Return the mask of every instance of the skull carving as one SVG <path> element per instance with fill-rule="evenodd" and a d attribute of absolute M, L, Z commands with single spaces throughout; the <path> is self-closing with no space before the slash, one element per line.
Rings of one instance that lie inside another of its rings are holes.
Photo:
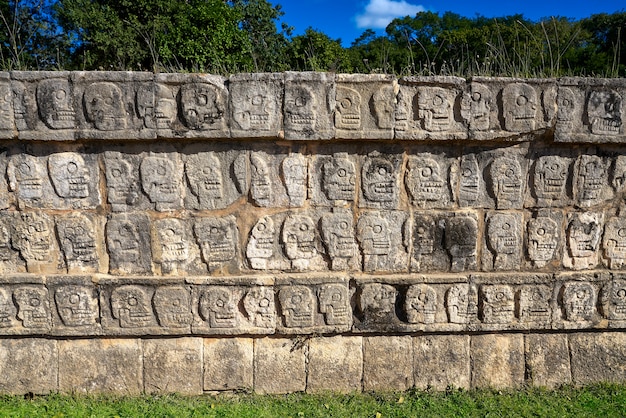
<path fill-rule="evenodd" d="M 327 284 L 321 286 L 318 296 L 319 300 L 319 306 L 320 312 L 324 314 L 326 323 L 328 325 L 346 325 L 350 324 L 352 313 L 350 307 L 347 286 L 339 284 Z"/>
<path fill-rule="evenodd" d="M 95 295 L 95 288 L 87 286 L 75 285 L 66 285 L 58 288 L 55 292 L 55 299 L 57 310 L 62 321 L 65 326 L 73 327 L 93 325 L 96 323 L 99 314 L 98 307 L 98 301 Z"/>
<path fill-rule="evenodd" d="M 332 159 L 324 163 L 322 167 L 322 188 L 324 192 L 329 200 L 336 200 L 353 201 L 354 199 L 356 176 L 355 164 L 348 158 L 348 153 L 336 153 Z"/>
<path fill-rule="evenodd" d="M 13 295 L 18 308 L 17 315 L 18 319 L 22 321 L 23 328 L 44 329 L 50 329 L 51 325 L 51 316 L 50 307 L 48 299 L 48 293 L 46 289 L 42 287 L 26 286 L 15 289 Z"/>
<path fill-rule="evenodd" d="M 504 88 L 502 93 L 504 110 L 505 127 L 508 131 L 517 132 L 524 132 L 531 131 L 535 129 L 538 101 L 537 94 L 534 88 L 528 84 L 520 83 L 510 83 Z"/>
<path fill-rule="evenodd" d="M 175 328 L 181 328 L 191 324 L 193 318 L 190 308 L 190 296 L 188 290 L 179 286 L 161 286 L 156 289 L 153 299 L 153 302 L 156 313 L 157 320 L 162 327 Z"/>
<path fill-rule="evenodd" d="M 274 293 L 272 289 L 267 287 L 254 287 L 249 290 L 244 298 L 244 308 L 250 319 L 250 321 L 254 326 L 262 328 L 274 328 L 276 324 L 275 310 Z"/>
<path fill-rule="evenodd" d="M 363 194 L 366 199 L 372 202 L 392 202 L 396 199 L 397 188 L 394 169 L 392 163 L 383 158 L 377 157 L 371 157 L 367 159 L 362 168 Z"/>
<path fill-rule="evenodd" d="M 50 219 L 44 213 L 25 213 L 20 213 L 20 218 L 15 224 L 11 239 L 14 247 L 20 251 L 20 255 L 26 260 L 27 265 L 50 261 L 52 246 L 51 238 L 52 232 L 50 227 L 51 223 Z"/>
<path fill-rule="evenodd" d="M 376 322 L 386 322 L 395 319 L 395 304 L 398 291 L 391 285 L 376 283 L 368 283 L 363 285 L 359 300 L 359 305 L 361 310 L 369 320 Z"/>
<path fill-rule="evenodd" d="M 11 261 L 13 255 L 13 251 L 11 247 L 11 238 L 10 229 L 13 222 L 13 218 L 5 215 L 5 216 L 0 217 L 0 268 L 1 270 L 3 262 Z"/>
<path fill-rule="evenodd" d="M 392 235 L 387 220 L 378 216 L 365 214 L 359 219 L 357 226 L 357 235 L 362 251 L 364 255 L 371 255 L 386 256 L 390 254 L 391 250 Z"/>
<path fill-rule="evenodd" d="M 477 290 L 475 286 L 462 284 L 456 284 L 458 285 L 451 286 L 446 293 L 446 304 L 449 322 L 457 324 L 465 324 L 470 322 L 477 314 Z"/>
<path fill-rule="evenodd" d="M 492 185 L 492 189 L 496 202 L 497 209 L 506 209 L 515 208 L 521 205 L 522 201 L 523 184 L 522 171 L 519 161 L 515 158 L 502 156 L 492 162 L 489 173 Z"/>
<path fill-rule="evenodd" d="M 445 184 L 439 163 L 433 158 L 426 156 L 411 156 L 409 157 L 405 183 L 413 203 L 420 206 L 427 202 L 440 201 L 445 199 Z"/>
<path fill-rule="evenodd" d="M 197 220 L 194 226 L 194 231 L 197 241 L 201 248 L 203 258 L 210 270 L 213 268 L 231 260 L 236 257 L 236 244 L 238 240 L 238 232 L 235 222 L 235 218 L 231 216 L 227 218 L 202 218 Z"/>
<path fill-rule="evenodd" d="M 194 130 L 209 130 L 222 129 L 224 126 L 225 100 L 222 94 L 215 85 L 204 83 L 190 83 L 182 86 L 180 90 L 180 97 L 183 121 L 188 128 Z"/>
<path fill-rule="evenodd" d="M 269 217 L 264 217 L 259 220 L 251 231 L 251 236 L 246 251 L 247 256 L 253 269 L 264 269 L 268 268 L 268 261 L 273 257 L 274 253 L 275 228 L 273 220 Z"/>
<path fill-rule="evenodd" d="M 519 257 L 521 249 L 521 229 L 519 225 L 518 220 L 514 215 L 496 213 L 489 219 L 487 231 L 487 240 L 489 248 L 494 255 L 494 269 L 509 269 L 519 267 Z"/>
<path fill-rule="evenodd" d="M 528 256 L 536 267 L 543 267 L 554 258 L 555 252 L 557 247 L 559 236 L 557 223 L 552 219 L 548 217 L 538 217 L 528 221 L 527 229 L 528 237 Z"/>
<path fill-rule="evenodd" d="M 534 175 L 534 190 L 538 198 L 555 201 L 559 201 L 565 197 L 565 193 L 566 181 L 568 176 L 569 166 L 569 160 L 565 158 L 557 156 L 541 156 L 536 161 Z"/>
<path fill-rule="evenodd" d="M 419 258 L 424 255 L 428 255 L 433 253 L 435 248 L 435 238 L 437 225 L 433 217 L 426 215 L 417 215 L 416 213 L 413 228 L 413 255 L 415 258 Z"/>
<path fill-rule="evenodd" d="M 312 131 L 315 125 L 316 113 L 315 109 L 316 105 L 315 98 L 312 91 L 309 87 L 302 85 L 295 85 L 285 91 L 285 112 L 286 116 L 285 123 L 285 128 L 294 131 Z"/>
<path fill-rule="evenodd" d="M 156 203 L 157 210 L 165 210 L 180 201 L 181 195 L 180 175 L 173 161 L 167 158 L 153 156 L 149 156 L 144 158 L 140 166 L 140 172 L 143 189 L 145 193 L 149 196 L 151 202 Z"/>
<path fill-rule="evenodd" d="M 154 324 L 154 315 L 151 304 L 150 297 L 147 291 L 138 286 L 130 285 L 116 287 L 111 294 L 111 310 L 113 318 L 118 319 L 120 328 L 138 328 L 150 326 Z"/>
<path fill-rule="evenodd" d="M 622 99 L 618 92 L 611 90 L 609 91 L 593 91 L 590 95 L 587 104 L 587 111 L 592 133 L 600 135 L 618 135 L 622 128 L 621 109 Z"/>
<path fill-rule="evenodd" d="M 615 279 L 605 285 L 603 289 L 601 298 L 602 302 L 603 313 L 606 318 L 612 320 L 626 320 L 626 281 L 621 279 Z"/>
<path fill-rule="evenodd" d="M 14 116 L 12 103 L 13 101 L 12 93 L 10 84 L 7 82 L 0 82 L 0 130 L 10 130 L 14 129 Z"/>
<path fill-rule="evenodd" d="M 594 155 L 581 155 L 578 166 L 577 185 L 576 189 L 579 203 L 583 205 L 588 206 L 595 204 L 602 198 L 602 192 L 603 188 L 608 182 L 608 174 L 607 165 L 602 158 Z"/>
<path fill-rule="evenodd" d="M 456 272 L 462 271 L 476 267 L 476 253 L 478 228 L 476 220 L 469 216 L 461 216 L 448 219 L 445 231 L 445 245 L 452 259 L 451 271 Z"/>
<path fill-rule="evenodd" d="M 34 95 L 27 89 L 23 83 L 16 81 L 11 82 L 13 93 L 13 103 L 15 124 L 18 130 L 22 131 L 29 130 L 37 129 L 37 105 Z"/>
<path fill-rule="evenodd" d="M 510 323 L 514 318 L 514 294 L 512 288 L 506 285 L 491 285 L 487 286 L 482 286 L 481 289 L 482 318 L 484 323 Z"/>
<path fill-rule="evenodd" d="M 249 88 L 247 83 L 244 91 L 231 92 L 231 98 L 234 104 L 233 115 L 233 119 L 240 129 L 245 130 L 269 131 L 271 127 L 271 121 L 270 117 L 276 112 L 275 98 L 272 98 L 269 89 L 265 84 L 255 83 L 253 88 Z"/>
<path fill-rule="evenodd" d="M 353 220 L 352 213 L 348 212 L 340 212 L 324 215 L 321 220 L 322 236 L 331 259 L 331 266 L 332 270 L 347 270 L 349 267 L 349 263 L 358 253 L 356 242 L 354 236 Z"/>
<path fill-rule="evenodd" d="M 569 250 L 572 257 L 582 259 L 591 258 L 595 258 L 596 253 L 600 239 L 601 231 L 600 221 L 597 215 L 589 213 L 576 214 L 570 223 L 568 230 L 568 240 Z"/>
<path fill-rule="evenodd" d="M 92 221 L 82 214 L 57 220 L 57 232 L 66 261 L 69 267 L 76 265 L 81 266 L 97 262 L 96 246 L 94 234 L 94 226 Z"/>
<path fill-rule="evenodd" d="M 438 132 L 450 130 L 453 120 L 452 104 L 454 101 L 453 93 L 443 88 L 435 87 L 424 87 L 418 93 L 418 116 L 422 121 L 424 129 L 431 132 Z"/>
<path fill-rule="evenodd" d="M 220 286 L 209 286 L 200 298 L 200 313 L 205 321 L 209 321 L 210 328 L 235 328 L 238 324 L 237 301 L 234 296 L 233 292 L 230 287 Z"/>
<path fill-rule="evenodd" d="M 185 229 L 182 221 L 175 219 L 164 219 L 157 221 L 156 226 L 158 233 L 158 238 L 160 242 L 161 254 L 161 262 L 167 265 L 179 263 L 187 261 L 189 254 L 189 245 L 186 238 Z"/>
<path fill-rule="evenodd" d="M 569 130 L 573 127 L 574 121 L 576 115 L 577 101 L 572 89 L 565 87 L 560 87 L 558 91 L 557 102 L 557 118 L 559 126 L 566 128 Z"/>
<path fill-rule="evenodd" d="M 285 321 L 285 326 L 289 328 L 301 328 L 313 326 L 314 322 L 314 304 L 313 293 L 308 287 L 299 285 L 283 286 L 279 292 L 279 299 L 283 316 Z"/>
<path fill-rule="evenodd" d="M 105 158 L 105 173 L 107 184 L 108 200 L 113 206 L 113 210 L 126 209 L 126 206 L 132 206 L 139 200 L 138 180 L 135 172 L 130 162 L 119 156 L 111 158 Z"/>
<path fill-rule="evenodd" d="M 479 168 L 478 163 L 474 154 L 468 154 L 462 156 L 460 163 L 460 172 L 459 199 L 462 206 L 470 206 L 478 200 L 479 194 Z"/>
<path fill-rule="evenodd" d="M 626 219 L 618 217 L 613 217 L 606 223 L 603 240 L 603 246 L 606 258 L 609 258 L 609 267 L 613 269 L 622 268 L 626 262 Z"/>
<path fill-rule="evenodd" d="M 139 87 L 136 99 L 138 115 L 144 120 L 144 124 L 146 128 L 169 129 L 176 116 L 177 111 L 175 98 L 170 88 L 161 84 L 147 84 Z"/>
<path fill-rule="evenodd" d="M 405 306 L 404 305 L 407 316 L 408 323 L 422 323 L 427 324 L 434 323 L 437 305 L 437 295 L 435 289 L 425 284 L 423 284 L 410 286 L 406 293 Z"/>
<path fill-rule="evenodd" d="M 48 162 L 48 168 L 54 189 L 59 196 L 65 198 L 86 198 L 90 195 L 89 186 L 90 178 L 88 169 L 82 156 L 76 153 L 67 152 L 50 155 Z"/>
<path fill-rule="evenodd" d="M 129 266 L 138 263 L 141 257 L 140 236 L 136 225 L 129 219 L 117 218 L 119 219 L 110 219 L 107 223 L 106 229 L 107 235 L 107 244 L 112 264 L 120 264 Z"/>
<path fill-rule="evenodd" d="M 384 86 L 373 93 L 372 99 L 374 111 L 374 115 L 378 128 L 383 129 L 392 129 L 394 126 L 394 104 L 395 94 L 392 86 Z"/>
<path fill-rule="evenodd" d="M 37 99 L 39 112 L 41 118 L 48 127 L 52 129 L 69 129 L 74 128 L 75 117 L 75 113 L 72 101 L 72 96 L 69 84 L 67 80 L 59 79 L 48 79 L 40 82 L 37 88 Z"/>
<path fill-rule="evenodd" d="M 212 152 L 200 153 L 190 156 L 185 165 L 185 170 L 192 193 L 197 196 L 201 209 L 212 209 L 216 208 L 216 201 L 223 199 L 223 187 L 222 164 L 217 156 Z"/>
<path fill-rule="evenodd" d="M 356 130 L 361 127 L 361 96 L 357 91 L 347 87 L 337 87 L 336 100 L 337 104 L 335 118 L 335 125 L 337 129 Z"/>
<path fill-rule="evenodd" d="M 12 299 L 10 294 L 7 294 L 7 290 L 0 288 L 0 328 L 9 328 L 14 326 L 15 310 L 15 306 Z"/>
<path fill-rule="evenodd" d="M 571 321 L 587 321 L 591 320 L 595 309 L 597 299 L 596 290 L 591 284 L 584 282 L 569 282 L 564 284 L 562 292 L 563 306 L 566 320 Z"/>
<path fill-rule="evenodd" d="M 623 192 L 626 187 L 626 155 L 618 155 L 615 159 L 614 167 L 612 171 L 612 184 L 617 192 Z"/>
<path fill-rule="evenodd" d="M 34 200 L 42 198 L 43 194 L 43 186 L 44 178 L 47 174 L 45 168 L 36 157 L 26 154 L 20 154 L 11 157 L 8 164 L 7 171 L 9 179 L 9 186 L 11 190 L 16 191 L 19 198 L 29 200 Z"/>
<path fill-rule="evenodd" d="M 466 122 L 471 131 L 485 131 L 489 129 L 490 125 L 490 113 L 493 106 L 493 98 L 491 93 L 487 87 L 481 84 L 471 83 L 469 92 L 464 93 L 461 102 L 461 115 Z"/>
<path fill-rule="evenodd" d="M 105 131 L 118 130 L 122 130 L 127 128 L 127 116 L 123 102 L 123 95 L 121 89 L 113 83 L 107 82 L 99 82 L 89 85 L 85 90 L 83 100 L 87 119 L 93 123 L 96 129 Z"/>
<path fill-rule="evenodd" d="M 295 262 L 299 262 L 302 268 L 308 268 L 308 261 L 304 261 L 317 256 L 316 239 L 316 234 L 315 225 L 312 219 L 308 216 L 291 214 L 284 221 L 282 232 L 282 240 L 287 257 L 293 261 L 295 266 Z"/>
<path fill-rule="evenodd" d="M 251 166 L 251 180 L 250 191 L 252 199 L 257 205 L 265 207 L 270 206 L 272 201 L 272 191 L 270 173 L 267 163 L 261 154 L 253 153 L 250 158 Z"/>
<path fill-rule="evenodd" d="M 307 195 L 307 160 L 302 154 L 292 153 L 282 161 L 282 168 L 283 176 L 289 199 L 289 203 L 291 207 L 299 207 L 303 205 Z"/>
<path fill-rule="evenodd" d="M 538 322 L 544 324 L 549 323 L 551 314 L 551 302 L 552 290 L 549 286 L 536 285 L 531 286 L 522 286 L 519 295 L 519 316 L 521 322 Z"/>

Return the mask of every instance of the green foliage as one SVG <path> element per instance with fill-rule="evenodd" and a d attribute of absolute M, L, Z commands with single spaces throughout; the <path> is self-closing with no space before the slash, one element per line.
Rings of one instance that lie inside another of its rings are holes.
<path fill-rule="evenodd" d="M 567 417 L 620 417 L 626 415 L 626 387 L 622 385 L 606 384 L 580 388 L 566 387 L 553 391 L 538 389 L 499 391 L 481 390 L 467 391 L 452 389 L 443 393 L 412 390 L 405 392 L 374 393 L 339 395 L 330 393 L 317 395 L 295 394 L 279 396 L 242 395 L 219 397 L 144 396 L 140 397 L 98 397 L 50 395 L 29 400 L 22 397 L 0 396 L 0 416 L 23 417 L 249 417 L 406 417 L 410 416 L 429 417 L 453 416 L 458 417 L 523 417 L 534 416 Z"/>
<path fill-rule="evenodd" d="M 333 40 L 323 33 L 308 27 L 303 35 L 293 37 L 287 52 L 287 57 L 290 69 L 301 71 L 319 71 L 350 72 L 347 61 L 347 55 L 339 40 Z"/>

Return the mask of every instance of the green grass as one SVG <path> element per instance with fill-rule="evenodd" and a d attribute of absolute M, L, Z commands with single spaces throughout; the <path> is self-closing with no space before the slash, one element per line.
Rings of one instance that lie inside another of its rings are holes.
<path fill-rule="evenodd" d="M 626 385 L 612 385 L 606 384 L 579 388 L 565 387 L 555 391 L 532 389 L 516 391 L 471 391 L 451 390 L 445 393 L 422 391 L 411 391 L 400 393 L 373 393 L 342 395 L 330 394 L 316 395 L 294 394 L 282 396 L 270 396 L 250 395 L 188 397 L 174 396 L 112 397 L 70 396 L 55 395 L 28 397 L 0 396 L 0 417 L 256 417 L 436 417 L 443 416 L 466 417 L 560 417 L 568 416 L 583 417 L 626 417 Z"/>

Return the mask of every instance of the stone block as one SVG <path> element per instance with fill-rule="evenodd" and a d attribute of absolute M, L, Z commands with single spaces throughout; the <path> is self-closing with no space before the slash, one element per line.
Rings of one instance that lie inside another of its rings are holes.
<path fill-rule="evenodd" d="M 253 339 L 249 338 L 228 338 L 218 339 L 210 338 L 204 340 L 204 390 L 214 391 L 217 390 L 250 390 L 253 386 L 253 366 L 254 344 Z"/>
<path fill-rule="evenodd" d="M 308 72 L 285 72 L 284 121 L 285 138 L 291 140 L 303 140 L 330 139 L 334 137 L 335 131 L 332 117 L 335 106 L 335 75 L 330 73 Z"/>
<path fill-rule="evenodd" d="M 307 392 L 318 392 L 327 390 L 344 393 L 354 391 L 361 391 L 363 364 L 362 337 L 358 336 L 335 336 L 331 337 L 319 337 L 309 340 L 309 357 L 307 383 Z"/>
<path fill-rule="evenodd" d="M 438 390 L 444 390 L 448 387 L 470 388 L 470 337 L 466 335 L 433 335 L 413 337 L 414 363 L 414 371 L 415 387 L 422 389 L 432 387 Z"/>
<path fill-rule="evenodd" d="M 144 357 L 144 390 L 148 393 L 177 393 L 185 395 L 198 395 L 203 393 L 201 369 L 202 371 L 202 338 L 195 338 L 184 337 L 169 339 L 147 339 L 142 341 Z"/>
<path fill-rule="evenodd" d="M 552 389 L 564 384 L 571 383 L 570 359 L 568 350 L 567 335 L 563 334 L 531 334 L 525 336 L 525 349 L 526 367 L 528 374 L 529 383 L 535 386 L 539 386 Z"/>
<path fill-rule="evenodd" d="M 305 348 L 306 344 L 302 339 L 272 338 L 267 337 L 254 340 L 254 388 L 257 393 L 266 394 L 278 394 L 305 391 L 306 387 L 306 369 Z"/>
<path fill-rule="evenodd" d="M 230 121 L 232 137 L 259 138 L 278 138 L 282 130 L 283 122 L 282 108 L 284 91 L 284 75 L 280 73 L 256 73 L 254 74 L 236 74 L 231 76 L 229 80 L 230 106 Z"/>
<path fill-rule="evenodd" d="M 368 391 L 375 390 L 379 391 L 398 390 L 407 390 L 413 386 L 413 349 L 411 336 L 375 336 L 375 337 L 363 337 L 363 390 Z"/>
<path fill-rule="evenodd" d="M 626 333 L 620 332 L 612 332 L 610 333 L 587 333 L 573 334 L 569 336 L 569 342 L 572 376 L 573 384 L 588 384 L 600 382 L 626 382 Z"/>
<path fill-rule="evenodd" d="M 59 342 L 59 391 L 67 393 L 71 392 L 82 393 L 112 393 L 130 395 L 138 395 L 144 390 L 143 379 L 143 363 L 141 343 L 139 339 L 93 339 L 91 340 L 68 340 Z"/>
<path fill-rule="evenodd" d="M 20 395 L 30 392 L 37 394 L 44 394 L 57 391 L 58 371 L 58 354 L 57 341 L 37 338 L 30 339 L 6 339 L 0 340 L 0 393 Z"/>
<path fill-rule="evenodd" d="M 471 337 L 472 383 L 472 387 L 477 388 L 491 387 L 496 389 L 520 387 L 524 382 L 525 371 L 524 360 L 524 337 L 520 334 L 509 334 L 505 335 L 488 334 L 484 335 L 476 335 Z"/>

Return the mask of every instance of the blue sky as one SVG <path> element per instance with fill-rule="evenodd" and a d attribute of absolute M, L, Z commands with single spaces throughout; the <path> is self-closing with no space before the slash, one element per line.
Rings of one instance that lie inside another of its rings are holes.
<path fill-rule="evenodd" d="M 626 2 L 622 0 L 570 0 L 566 1 L 534 0 L 519 1 L 515 0 L 451 0 L 435 2 L 430 0 L 269 0 L 274 4 L 280 4 L 284 12 L 283 21 L 294 27 L 294 34 L 302 34 L 306 28 L 311 27 L 325 33 L 333 39 L 341 38 L 343 45 L 348 46 L 368 27 L 383 34 L 385 25 L 394 18 L 409 15 L 413 15 L 422 10 L 437 12 L 451 11 L 472 18 L 478 14 L 487 17 L 496 17 L 520 13 L 532 20 L 537 20 L 543 17 L 560 16 L 578 19 L 598 13 L 612 13 L 618 11 L 626 11 Z"/>

